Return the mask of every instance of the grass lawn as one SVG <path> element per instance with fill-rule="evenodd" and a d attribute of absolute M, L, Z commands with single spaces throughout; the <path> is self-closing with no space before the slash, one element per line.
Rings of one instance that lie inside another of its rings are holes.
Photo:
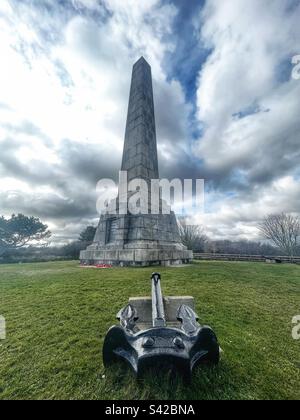
<path fill-rule="evenodd" d="M 120 268 L 103 270 L 80 269 L 77 262 L 60 262 L 0 266 L 0 315 L 5 317 L 7 324 L 7 339 L 0 341 L 0 399 L 300 399 L 300 341 L 292 340 L 292 318 L 300 312 L 300 266 L 286 265 L 269 265 L 257 263 L 201 262 L 182 268 L 161 268 L 163 292 L 167 295 L 193 295 L 196 299 L 196 305 L 200 321 L 211 326 L 217 334 L 224 353 L 220 365 L 216 368 L 206 367 L 198 370 L 190 387 L 185 387 L 177 377 L 149 375 L 137 385 L 130 371 L 119 366 L 104 373 L 101 350 L 106 331 L 115 321 L 115 313 L 126 304 L 129 296 L 149 295 L 151 268 Z"/>

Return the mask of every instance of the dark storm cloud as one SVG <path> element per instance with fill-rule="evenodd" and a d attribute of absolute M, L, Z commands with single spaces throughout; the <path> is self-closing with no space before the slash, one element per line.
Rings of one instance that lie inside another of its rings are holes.
<path fill-rule="evenodd" d="M 101 145 L 82 144 L 68 140 L 62 140 L 58 153 L 64 165 L 66 171 L 70 176 L 74 176 L 74 179 L 85 181 L 91 186 L 95 187 L 98 181 L 103 178 L 110 178 L 116 180 L 118 179 L 118 171 L 120 170 L 121 158 L 117 153 L 111 153 L 111 151 L 105 151 Z"/>
<path fill-rule="evenodd" d="M 0 166 L 1 175 L 7 177 L 13 177 L 34 186 L 38 185 L 52 189 L 54 192 L 38 193 L 31 193 L 13 190 L 1 193 L 0 202 L 0 209 L 4 212 L 14 211 L 37 215 L 54 220 L 76 217 L 93 217 L 97 216 L 96 205 L 96 184 L 100 178 L 107 178 L 111 176 L 117 179 L 117 164 L 114 172 L 113 167 L 113 159 L 102 155 L 100 147 L 86 147 L 68 140 L 63 142 L 63 146 L 58 155 L 61 159 L 61 165 L 46 164 L 37 160 L 26 164 L 22 163 L 22 158 L 15 156 L 20 146 L 18 142 L 7 138 L 1 145 Z"/>
<path fill-rule="evenodd" d="M 17 141 L 12 138 L 5 138 L 1 143 L 0 166 L 0 171 L 3 178 L 8 176 L 13 177 L 17 179 L 26 181 L 31 184 L 43 185 L 51 183 L 52 177 L 55 170 L 54 165 L 46 164 L 37 160 L 33 161 L 30 165 L 22 162 L 22 158 L 16 156 L 16 153 L 22 145 Z"/>
<path fill-rule="evenodd" d="M 22 145 L 20 141 L 8 138 L 1 142 L 0 166 L 0 173 L 2 177 L 11 177 L 25 182 L 33 187 L 39 186 L 49 188 L 54 192 L 31 193 L 11 190 L 0 194 L 0 211 L 5 212 L 22 212 L 53 220 L 57 220 L 78 217 L 97 217 L 96 204 L 96 183 L 103 178 L 110 178 L 118 180 L 118 172 L 120 165 L 118 154 L 104 153 L 100 145 L 85 145 L 67 140 L 61 142 L 57 154 L 60 163 L 50 164 L 38 160 L 32 160 L 28 163 L 22 162 L 22 156 L 19 152 Z M 38 128 L 27 123 L 23 125 L 27 128 L 26 132 L 36 136 L 41 133 Z M 18 134 L 21 126 L 13 127 L 8 128 Z"/>
<path fill-rule="evenodd" d="M 70 141 L 61 155 L 61 164 L 49 164 L 36 160 L 26 164 L 22 162 L 22 156 L 17 153 L 21 146 L 20 142 L 9 138 L 1 142 L 0 171 L 2 177 L 12 177 L 35 187 L 47 188 L 47 193 L 24 192 L 11 190 L 0 194 L 0 210 L 5 213 L 18 212 L 35 215 L 52 220 L 76 217 L 96 217 L 96 181 L 101 174 L 101 159 L 97 160 L 97 154 L 95 150 L 83 151 L 82 147 L 76 148 Z M 77 157 L 81 154 L 83 158 L 81 162 Z"/>
<path fill-rule="evenodd" d="M 154 81 L 154 96 L 157 134 L 159 142 L 168 140 L 169 148 L 179 143 L 186 143 L 189 135 L 188 130 L 188 110 L 185 105 L 184 98 L 181 98 L 178 90 L 174 85 L 174 92 L 170 87 L 165 84 Z M 174 116 L 180 116 L 180 118 L 174 118 Z"/>
<path fill-rule="evenodd" d="M 94 217 L 97 213 L 96 211 L 95 200 L 92 194 L 85 192 L 74 194 L 72 198 L 64 198 L 54 193 L 44 193 L 34 194 L 27 193 L 25 194 L 19 191 L 10 191 L 0 193 L 1 211 L 7 214 L 11 213 L 12 211 L 16 213 L 20 212 L 30 215 L 34 215 L 47 220 L 66 220 L 70 218 L 81 217 Z"/>

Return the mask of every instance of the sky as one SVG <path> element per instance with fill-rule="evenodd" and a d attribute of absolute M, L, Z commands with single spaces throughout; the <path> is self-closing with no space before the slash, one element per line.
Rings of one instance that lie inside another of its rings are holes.
<path fill-rule="evenodd" d="M 0 0 L 0 215 L 8 216 L 18 212 L 39 217 L 52 229 L 52 243 L 63 243 L 77 238 L 81 229 L 98 222 L 96 184 L 102 178 L 117 178 L 121 162 L 132 65 L 142 54 L 152 66 L 160 173 L 162 178 L 204 178 L 206 183 L 205 214 L 194 214 L 190 222 L 202 224 L 210 238 L 260 240 L 257 224 L 266 214 L 281 212 L 300 214 L 300 80 L 292 77 L 293 67 L 292 58 L 300 53 L 300 0 L 146 0 Z"/>

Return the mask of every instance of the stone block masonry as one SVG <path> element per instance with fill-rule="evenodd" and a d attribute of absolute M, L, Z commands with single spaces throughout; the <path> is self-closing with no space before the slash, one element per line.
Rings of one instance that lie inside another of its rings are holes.
<path fill-rule="evenodd" d="M 181 242 L 175 214 L 151 214 L 151 203 L 148 202 L 148 214 L 132 215 L 128 209 L 127 214 L 108 215 L 102 213 L 93 244 L 80 254 L 81 263 L 90 265 L 99 264 L 108 264 L 122 266 L 166 265 L 188 263 L 193 259 L 193 253 L 186 248 Z M 159 179 L 155 117 L 152 82 L 151 67 L 142 56 L 133 66 L 124 145 L 121 171 L 127 171 L 128 182 L 138 178 L 146 181 L 150 192 L 151 179 Z M 160 199 L 159 208 L 163 207 Z"/>

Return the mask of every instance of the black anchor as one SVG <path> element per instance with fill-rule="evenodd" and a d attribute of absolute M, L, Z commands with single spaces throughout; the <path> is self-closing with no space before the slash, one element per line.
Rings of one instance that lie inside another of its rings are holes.
<path fill-rule="evenodd" d="M 152 282 L 152 328 L 140 331 L 136 324 L 138 317 L 136 309 L 130 303 L 118 313 L 117 317 L 120 322 L 120 326 L 114 326 L 110 328 L 104 340 L 103 353 L 104 366 L 107 367 L 117 360 L 126 361 L 139 379 L 148 368 L 161 366 L 171 366 L 181 372 L 186 380 L 190 381 L 194 369 L 200 364 L 206 363 L 217 364 L 219 360 L 220 350 L 216 335 L 210 327 L 198 324 L 198 315 L 188 306 L 182 305 L 178 308 L 177 317 L 181 324 L 179 328 L 167 327 L 160 281 L 161 277 L 159 273 L 153 273 L 151 278 Z"/>

